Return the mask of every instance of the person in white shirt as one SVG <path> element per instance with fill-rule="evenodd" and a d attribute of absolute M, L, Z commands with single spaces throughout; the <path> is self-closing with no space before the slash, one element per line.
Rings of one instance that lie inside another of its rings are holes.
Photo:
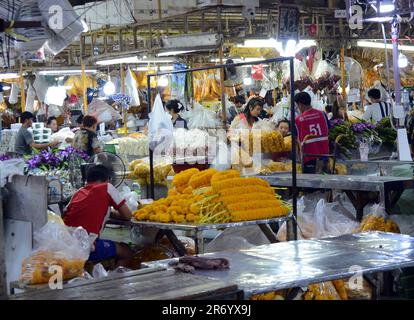
<path fill-rule="evenodd" d="M 391 114 L 391 103 L 381 101 L 381 93 L 379 89 L 373 88 L 368 91 L 368 98 L 371 104 L 365 106 L 365 111 L 363 117 L 364 121 L 369 121 L 378 122 L 387 117 Z"/>

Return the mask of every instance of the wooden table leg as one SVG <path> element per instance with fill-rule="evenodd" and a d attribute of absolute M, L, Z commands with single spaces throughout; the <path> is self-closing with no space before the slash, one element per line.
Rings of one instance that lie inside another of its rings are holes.
<path fill-rule="evenodd" d="M 276 236 L 267 224 L 260 224 L 258 225 L 261 230 L 266 237 L 270 242 L 271 243 L 275 243 L 279 242 Z"/>
<path fill-rule="evenodd" d="M 156 237 L 156 242 L 160 241 L 164 235 L 165 235 L 172 245 L 174 249 L 178 254 L 180 256 L 184 256 L 187 254 L 186 250 L 184 246 L 178 239 L 172 230 L 159 230 Z"/>
<path fill-rule="evenodd" d="M 364 208 L 368 203 L 369 201 L 367 195 L 369 193 L 363 192 L 356 192 L 356 196 L 352 191 L 348 190 L 349 191 L 345 191 L 345 192 L 356 210 L 356 218 L 358 222 L 361 222 L 363 218 L 363 212 Z"/>

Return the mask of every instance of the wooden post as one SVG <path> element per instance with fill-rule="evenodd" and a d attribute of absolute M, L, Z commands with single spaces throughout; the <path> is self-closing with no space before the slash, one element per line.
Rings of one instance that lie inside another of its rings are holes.
<path fill-rule="evenodd" d="M 23 65 L 21 60 L 20 62 L 20 76 L 19 81 L 20 79 L 21 98 L 21 109 L 23 113 L 25 110 L 25 91 L 24 82 L 23 69 Z"/>
<path fill-rule="evenodd" d="M 125 94 L 125 76 L 124 65 L 122 64 L 120 65 L 121 71 L 121 92 L 124 96 Z M 128 132 L 127 122 L 128 120 L 127 110 L 125 109 L 122 110 L 123 114 L 124 128 L 125 136 L 127 136 Z"/>
<path fill-rule="evenodd" d="M 346 85 L 345 72 L 345 51 L 344 47 L 341 47 L 340 56 L 340 61 L 341 75 L 341 79 L 342 95 L 344 102 L 347 103 Z"/>
<path fill-rule="evenodd" d="M 86 85 L 86 80 L 85 65 L 82 58 L 81 57 L 82 61 L 81 63 L 82 73 L 82 80 L 83 98 L 83 103 L 84 115 L 88 114 L 87 113 L 87 102 Z"/>
<path fill-rule="evenodd" d="M 221 93 L 222 115 L 223 119 L 224 127 L 227 128 L 227 120 L 225 95 L 224 76 L 224 68 L 220 68 L 220 81 Z M 223 62 L 223 46 L 221 43 L 219 50 L 219 55 L 220 63 L 222 66 Z"/>

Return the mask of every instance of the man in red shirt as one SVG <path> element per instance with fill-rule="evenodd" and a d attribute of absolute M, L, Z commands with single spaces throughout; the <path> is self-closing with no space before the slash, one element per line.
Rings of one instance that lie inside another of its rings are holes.
<path fill-rule="evenodd" d="M 329 155 L 329 138 L 328 140 L 329 130 L 328 120 L 325 113 L 311 107 L 311 98 L 309 94 L 305 92 L 302 92 L 295 95 L 295 102 L 300 112 L 295 121 L 298 135 L 298 139 L 303 153 L 311 155 Z M 314 156 L 316 157 L 309 156 L 305 156 L 303 161 L 304 163 L 304 173 L 316 173 L 316 161 L 318 157 L 326 162 L 327 157 Z"/>
<path fill-rule="evenodd" d="M 110 173 L 108 169 L 102 165 L 95 165 L 88 169 L 86 175 L 87 185 L 75 193 L 65 212 L 64 221 L 67 226 L 74 227 L 83 227 L 88 233 L 92 233 L 98 235 L 95 245 L 95 250 L 90 253 L 89 261 L 96 262 L 113 258 L 116 258 L 118 266 L 127 266 L 132 256 L 132 252 L 126 244 L 107 240 L 100 239 L 99 236 L 105 225 L 105 223 L 109 218 L 111 212 L 110 208 L 114 207 L 118 212 L 114 214 L 114 218 L 129 221 L 132 215 L 125 201 L 115 187 L 109 183 Z"/>

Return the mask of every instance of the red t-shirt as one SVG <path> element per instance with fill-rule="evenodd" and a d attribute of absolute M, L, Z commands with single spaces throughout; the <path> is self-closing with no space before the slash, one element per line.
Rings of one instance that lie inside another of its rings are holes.
<path fill-rule="evenodd" d="M 124 205 L 126 201 L 112 184 L 108 183 L 93 183 L 87 185 L 76 192 L 68 206 L 64 217 L 64 221 L 67 226 L 76 227 L 82 226 L 88 233 L 93 233 L 99 235 L 103 228 L 106 221 L 109 217 L 111 206 L 118 210 Z"/>
<path fill-rule="evenodd" d="M 296 119 L 296 124 L 298 135 L 299 141 L 301 142 L 302 148 L 303 153 L 308 154 L 329 155 L 329 141 L 328 137 L 329 133 L 329 129 L 326 116 L 322 111 L 313 108 L 306 111 L 300 115 Z M 317 158 L 315 157 L 304 157 L 304 163 L 306 163 Z M 307 139 L 306 144 L 303 144 L 304 140 L 307 135 L 312 135 L 317 137 Z"/>

